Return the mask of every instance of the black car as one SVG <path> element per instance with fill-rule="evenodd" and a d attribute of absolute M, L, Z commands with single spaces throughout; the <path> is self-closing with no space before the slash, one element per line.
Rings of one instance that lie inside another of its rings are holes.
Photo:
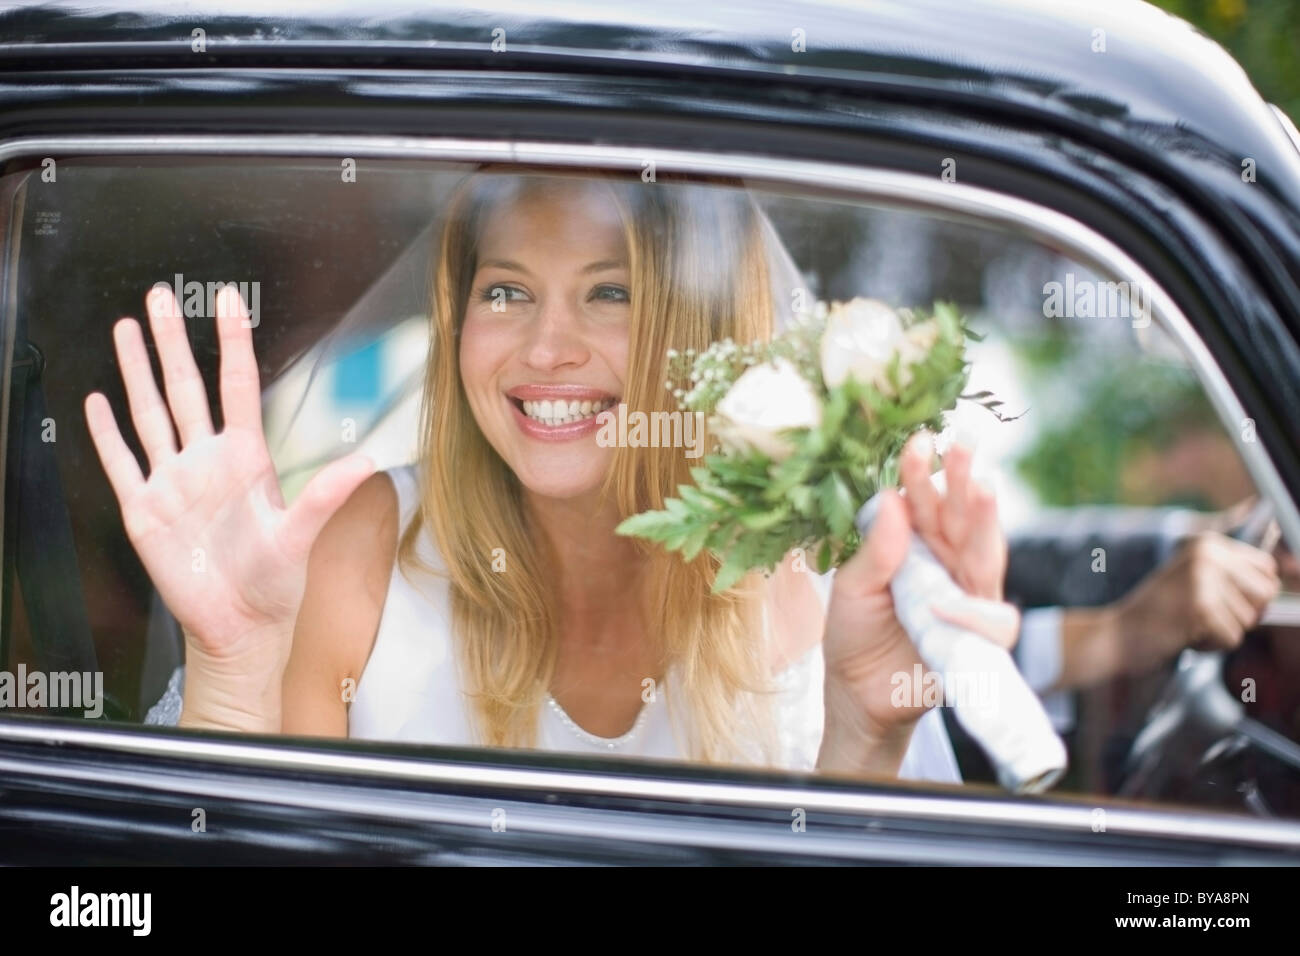
<path fill-rule="evenodd" d="M 246 15 L 215 1 L 173 10 L 148 4 L 47 2 L 0 9 L 0 192 L 5 506 L 0 672 L 102 674 L 98 708 L 0 700 L 0 863 L 750 863 L 1219 864 L 1300 862 L 1294 596 L 1285 593 L 1235 654 L 1186 653 L 1156 669 L 1063 698 L 1072 772 L 1053 792 L 1026 798 L 998 790 L 978 751 L 949 719 L 966 786 L 407 743 L 205 733 L 144 721 L 183 666 L 181 634 L 133 552 L 86 430 L 81 401 L 96 389 L 123 403 L 109 329 L 156 282 L 252 281 L 268 435 L 287 489 L 350 444 L 401 464 L 420 375 L 427 247 L 450 183 L 482 164 L 549 173 L 611 171 L 676 184 L 748 189 L 775 227 L 813 298 L 959 302 L 983 333 L 973 378 L 1017 414 L 980 419 L 1013 484 L 1022 560 L 1008 588 L 1026 608 L 1117 602 L 1185 536 L 1214 527 L 1260 541 L 1260 529 L 1230 507 L 1248 499 L 1294 551 L 1300 540 L 1300 138 L 1289 118 L 1263 101 L 1229 55 L 1185 24 L 1145 4 L 1031 6 L 1012 0 L 718 5 L 664 2 L 629 10 L 580 1 L 548 14 L 509 4 Z M 193 323 L 189 337 L 211 393 L 218 349 L 209 323 Z M 1091 572 L 1108 540 L 1115 556 L 1105 576 Z M 1150 554 L 1121 561 L 1124 543 L 1142 539 Z M 1067 523 L 1091 515 L 1066 551 Z M 1075 293 L 1085 287 L 1112 301 L 1107 309 Z"/>

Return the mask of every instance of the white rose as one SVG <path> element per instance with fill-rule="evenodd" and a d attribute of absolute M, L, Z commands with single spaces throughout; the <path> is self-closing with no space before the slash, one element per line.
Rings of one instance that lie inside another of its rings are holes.
<path fill-rule="evenodd" d="M 899 358 L 898 384 L 904 388 L 911 380 L 911 365 L 923 359 L 938 339 L 939 326 L 931 319 L 905 331 L 898 313 L 880 300 L 857 298 L 847 303 L 836 303 L 830 308 L 821 342 L 821 365 L 823 378 L 828 388 L 838 387 L 851 377 L 864 384 L 869 384 L 891 397 L 894 391 L 885 371 L 896 354 Z"/>
<path fill-rule="evenodd" d="M 785 460 L 795 448 L 779 431 L 789 428 L 815 428 L 821 423 L 821 405 L 811 385 L 786 358 L 777 358 L 770 362 L 751 367 L 738 378 L 716 406 L 712 427 L 724 445 L 733 452 L 759 451 L 775 461 Z"/>

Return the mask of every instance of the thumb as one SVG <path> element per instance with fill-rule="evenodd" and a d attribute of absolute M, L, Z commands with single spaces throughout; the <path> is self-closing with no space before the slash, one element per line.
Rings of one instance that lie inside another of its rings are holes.
<path fill-rule="evenodd" d="M 855 554 L 836 572 L 835 583 L 842 588 L 847 597 L 864 597 L 885 590 L 905 557 L 911 537 L 911 529 L 905 505 L 896 490 L 887 489 L 880 492 L 879 507 L 866 539 Z"/>
<path fill-rule="evenodd" d="M 286 518 L 283 533 L 284 547 L 293 554 L 306 556 L 326 523 L 359 486 L 376 471 L 374 462 L 364 455 L 353 454 L 333 462 L 319 471 L 311 480 L 293 503 Z"/>

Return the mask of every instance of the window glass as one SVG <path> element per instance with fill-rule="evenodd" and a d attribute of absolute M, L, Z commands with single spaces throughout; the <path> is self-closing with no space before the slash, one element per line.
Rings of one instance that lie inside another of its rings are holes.
<path fill-rule="evenodd" d="M 281 695 L 286 733 L 442 744 L 494 743 L 588 754 L 751 763 L 811 771 L 826 754 L 824 603 L 837 593 L 812 554 L 787 556 L 773 577 L 752 576 L 734 607 L 707 595 L 714 564 L 612 532 L 631 500 L 662 501 L 716 448 L 781 449 L 779 423 L 798 428 L 801 393 L 778 376 L 759 386 L 721 428 L 696 435 L 663 380 L 666 350 L 731 337 L 740 344 L 825 320 L 843 321 L 855 368 L 884 394 L 907 386 L 869 358 L 900 350 L 884 314 L 909 333 L 942 310 L 967 324 L 969 377 L 936 442 L 974 445 L 976 474 L 994 489 L 1010 555 L 1001 588 L 1023 614 L 1013 660 L 1069 749 L 1069 769 L 1057 789 L 1298 815 L 1300 777 L 1248 741 L 1266 728 L 1300 739 L 1294 632 L 1285 612 L 1294 566 L 1235 448 L 1247 435 L 1224 428 L 1175 338 L 1150 314 L 1150 288 L 1094 271 L 1035 238 L 973 219 L 736 181 L 371 160 L 142 158 L 62 160 L 15 171 L 12 337 L 16 369 L 33 346 L 41 358 L 11 380 L 6 461 L 5 712 L 173 725 L 183 695 L 188 713 L 223 712 L 180 676 L 196 672 L 179 619 L 211 630 L 204 673 L 266 667 L 272 644 L 290 655 Z M 264 436 L 269 469 L 249 492 L 230 483 L 256 476 L 256 446 L 219 440 L 225 419 L 217 315 L 224 283 L 240 291 L 260 379 L 260 418 L 242 430 Z M 177 377 L 178 429 L 132 421 L 113 329 L 123 315 L 138 318 L 158 386 L 192 354 L 216 435 L 191 416 L 198 393 Z M 146 506 L 116 496 L 88 428 L 86 396 L 101 392 L 144 478 L 153 481 L 145 445 L 177 441 L 198 462 Z M 907 778 L 993 783 L 998 769 L 950 706 L 917 721 L 899 771 Z M 358 453 L 392 477 L 364 485 L 329 522 L 308 566 L 277 521 L 329 487 L 309 484 L 327 465 Z M 1157 730 L 1191 698 L 1220 701 L 1238 724 Z M 635 429 L 636 404 L 672 413 L 670 449 Z M 878 693 L 929 694 L 928 671 L 883 674 Z M 178 310 L 150 327 L 145 297 L 157 293 Z M 180 329 L 188 350 L 159 349 L 158 330 Z M 85 672 L 80 703 L 53 690 Z M 673 599 L 647 608 L 643 598 L 668 581 Z M 131 510 L 153 568 L 125 531 Z M 772 694 L 744 692 L 744 680 L 768 677 Z M 603 503 L 596 495 L 612 468 L 622 476 Z M 44 701 L 31 695 L 34 674 L 47 675 Z M 829 378 L 824 351 L 806 355 Z"/>

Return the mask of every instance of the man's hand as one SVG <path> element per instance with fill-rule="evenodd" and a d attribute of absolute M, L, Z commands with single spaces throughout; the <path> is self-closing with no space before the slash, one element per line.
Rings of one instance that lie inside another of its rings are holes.
<path fill-rule="evenodd" d="M 1063 622 L 1065 659 L 1057 687 L 1084 686 L 1124 674 L 1139 674 L 1158 666 L 1188 647 L 1224 650 L 1235 649 L 1280 591 L 1279 563 L 1269 553 L 1214 531 L 1203 531 L 1186 540 L 1172 559 L 1149 575 L 1133 592 L 1114 604 L 1098 609 L 1069 609 Z"/>

